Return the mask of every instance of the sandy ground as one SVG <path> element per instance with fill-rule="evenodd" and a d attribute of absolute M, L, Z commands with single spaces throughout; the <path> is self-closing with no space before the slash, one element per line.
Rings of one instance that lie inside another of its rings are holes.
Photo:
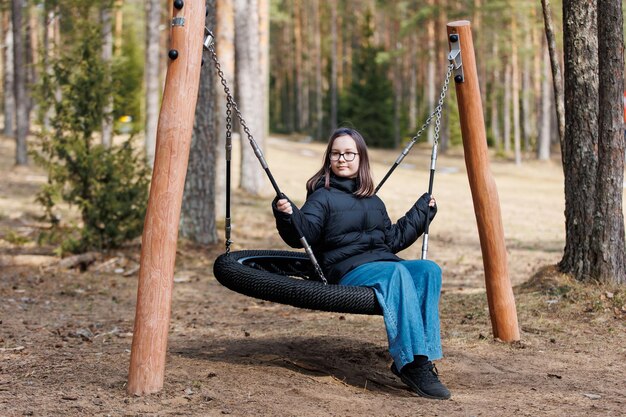
<path fill-rule="evenodd" d="M 491 166 L 498 188 L 506 239 L 510 280 L 514 286 L 522 340 L 511 344 L 493 340 L 487 304 L 479 239 L 461 150 L 439 157 L 435 191 L 440 211 L 431 228 L 429 257 L 443 266 L 444 278 L 441 311 L 444 358 L 436 366 L 453 395 L 450 401 L 425 400 L 412 395 L 388 370 L 390 363 L 382 318 L 310 311 L 244 297 L 221 286 L 212 276 L 212 263 L 223 247 L 200 248 L 181 241 L 179 245 L 164 389 L 160 393 L 143 397 L 128 396 L 125 391 L 131 345 L 140 247 L 136 245 L 101 255 L 85 272 L 59 267 L 52 248 L 35 245 L 43 224 L 33 196 L 47 177 L 34 168 L 13 168 L 14 142 L 0 138 L 0 393 L 0 416 L 43 415 L 81 415 L 145 416 L 150 415 L 379 416 L 626 416 L 626 289 L 576 284 L 549 268 L 560 260 L 564 244 L 563 176 L 560 164 L 529 161 L 518 167 L 508 161 L 493 161 Z M 284 192 L 297 202 L 304 200 L 304 182 L 319 165 L 324 146 L 272 138 L 265 155 Z M 273 229 L 268 198 L 250 198 L 236 192 L 233 203 L 235 249 L 286 248 Z M 380 192 L 393 219 L 400 216 L 428 186 L 429 148 L 417 147 Z M 372 156 L 376 178 L 381 178 L 398 153 L 376 150 Z M 401 254 L 407 258 L 418 258 L 421 242 Z M 72 211 L 64 211 L 64 219 L 72 219 Z"/>

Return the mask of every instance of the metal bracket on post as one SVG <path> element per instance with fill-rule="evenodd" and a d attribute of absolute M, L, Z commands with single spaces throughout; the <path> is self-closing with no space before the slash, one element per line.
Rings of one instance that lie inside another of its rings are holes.
<path fill-rule="evenodd" d="M 454 65 L 454 78 L 455 82 L 460 83 L 464 82 L 464 78 L 462 58 L 460 43 L 460 39 L 458 34 L 452 34 L 449 36 L 450 48 L 450 52 L 448 56 L 448 60 Z"/>
<path fill-rule="evenodd" d="M 203 44 L 203 48 L 208 51 L 210 47 L 214 42 L 214 37 L 211 31 L 206 27 L 205 26 L 204 35 L 205 33 L 205 38 Z"/>
<path fill-rule="evenodd" d="M 185 22 L 185 18 L 183 17 L 174 17 L 173 19 L 172 17 L 171 25 L 172 27 L 179 26 L 184 26 Z"/>

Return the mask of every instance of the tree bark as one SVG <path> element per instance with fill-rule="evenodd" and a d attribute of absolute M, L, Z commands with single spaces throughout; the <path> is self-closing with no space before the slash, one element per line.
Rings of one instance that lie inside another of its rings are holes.
<path fill-rule="evenodd" d="M 331 64 L 330 87 L 330 126 L 331 130 L 336 130 L 338 122 L 337 120 L 338 114 L 338 65 L 339 67 L 338 58 L 338 45 L 337 22 L 337 2 L 332 1 L 330 6 L 331 8 Z"/>
<path fill-rule="evenodd" d="M 398 19 L 393 17 L 391 29 L 393 38 L 393 45 L 391 49 L 395 52 L 395 57 L 393 60 L 393 68 L 392 72 L 393 76 L 394 99 L 394 112 L 393 116 L 394 124 L 394 148 L 399 148 L 401 141 L 400 123 L 402 100 L 403 85 L 402 78 L 402 69 L 401 48 L 402 48 L 399 37 L 399 23 Z"/>
<path fill-rule="evenodd" d="M 508 154 L 511 150 L 511 97 L 512 93 L 511 72 L 511 64 L 507 62 L 504 68 L 505 73 L 504 80 L 503 126 L 504 134 L 503 132 L 504 152 Z"/>
<path fill-rule="evenodd" d="M 161 20 L 161 0 L 148 0 L 145 4 L 146 27 L 145 54 L 145 71 L 144 75 L 145 89 L 145 136 L 144 143 L 147 163 L 152 167 L 154 162 L 157 130 L 159 113 L 159 106 L 161 93 L 160 70 L 160 35 L 159 28 Z"/>
<path fill-rule="evenodd" d="M 197 104 L 195 111 L 195 117 L 181 213 L 180 226 L 180 235 L 196 243 L 204 245 L 213 244 L 218 241 L 216 230 L 215 211 L 215 182 L 216 177 L 215 164 L 217 141 L 216 123 L 215 70 L 212 65 L 204 65 L 201 70 Z M 209 13 L 206 19 L 206 27 L 215 27 L 215 14 Z M 215 8 L 215 0 L 207 0 L 206 4 L 210 10 Z"/>
<path fill-rule="evenodd" d="M 43 45 L 42 61 L 44 74 L 49 75 L 52 73 L 51 59 L 54 55 L 57 46 L 54 41 L 55 29 L 58 21 L 58 17 L 55 12 L 56 7 L 46 2 L 44 8 L 44 16 Z M 43 109 L 42 122 L 42 128 L 44 132 L 48 132 L 51 128 L 50 123 L 50 119 L 53 113 L 53 109 L 51 104 L 45 104 L 46 108 Z"/>
<path fill-rule="evenodd" d="M 435 69 L 437 60 L 435 55 L 436 50 L 435 21 L 434 14 L 431 18 L 427 20 L 426 24 L 427 48 L 427 64 L 426 87 L 427 114 L 430 114 L 435 109 L 436 91 L 435 85 L 436 81 Z M 434 143 L 434 127 L 432 122 L 427 131 L 427 139 L 429 144 Z M 427 6 L 434 9 L 435 5 L 435 0 L 428 0 Z"/>
<path fill-rule="evenodd" d="M 564 158 L 565 116 L 563 82 L 559 57 L 556 45 L 550 0 L 541 0 L 544 19 L 545 30 L 549 53 L 552 72 L 554 96 L 557 118 L 557 122 L 562 159 Z"/>
<path fill-rule="evenodd" d="M 114 0 L 113 10 L 115 15 L 114 30 L 114 52 L 116 56 L 120 56 L 122 52 L 123 34 L 123 9 L 122 11 L 123 4 L 123 0 Z"/>
<path fill-rule="evenodd" d="M 532 108 L 532 135 L 534 139 L 535 137 L 537 148 L 539 144 L 539 120 L 541 116 L 542 84 L 542 80 L 544 77 L 542 68 L 544 53 L 543 31 L 541 26 L 537 26 L 540 5 L 536 4 L 532 6 L 532 18 L 530 25 L 532 48 L 533 52 L 530 58 L 533 63 L 533 68 L 530 75 L 532 82 L 532 94 L 529 94 Z"/>
<path fill-rule="evenodd" d="M 599 114 L 598 155 L 598 168 L 596 182 L 596 209 L 592 234 L 591 275 L 599 281 L 626 284 L 626 266 L 624 218 L 622 206 L 623 196 L 625 144 L 624 140 L 624 106 L 623 101 L 624 79 L 623 17 L 621 0 L 598 0 L 598 18 L 599 106 L 602 110 Z"/>
<path fill-rule="evenodd" d="M 245 119 L 250 133 L 256 141 L 259 148 L 263 151 L 265 139 L 263 128 L 264 115 L 263 107 L 258 104 L 264 102 L 261 74 L 258 70 L 260 63 L 258 5 L 257 0 L 236 0 L 235 7 L 237 82 L 238 86 L 239 108 Z M 240 187 L 245 191 L 253 195 L 261 195 L 265 184 L 262 170 L 252 148 L 249 144 L 246 131 L 242 131 L 241 140 L 241 168 Z"/>
<path fill-rule="evenodd" d="M 550 158 L 552 108 L 552 101 L 550 97 L 550 92 L 551 88 L 550 83 L 550 60 L 547 45 L 542 49 L 544 50 L 543 67 L 543 72 L 541 92 L 541 111 L 540 126 L 538 140 L 538 153 L 537 155 L 539 160 L 549 160 Z"/>
<path fill-rule="evenodd" d="M 417 73 L 419 69 L 419 63 L 417 55 L 417 42 L 418 38 L 416 29 L 407 38 L 409 82 L 409 108 L 408 112 L 409 126 L 409 132 L 414 135 L 417 130 L 417 115 L 418 111 L 417 104 Z"/>
<path fill-rule="evenodd" d="M 40 50 L 38 32 L 39 25 L 37 19 L 38 12 L 35 7 L 29 7 L 27 2 L 26 9 L 26 16 L 27 24 L 25 24 L 25 53 L 26 81 L 25 94 L 27 101 L 27 111 L 29 115 L 37 105 L 31 93 L 31 87 L 38 84 L 39 54 Z"/>
<path fill-rule="evenodd" d="M 269 43 L 270 33 L 269 27 L 270 23 L 270 0 L 258 0 L 259 26 L 259 51 L 261 76 L 263 93 L 263 108 L 262 110 L 264 115 L 263 124 L 263 134 L 265 137 L 269 135 L 269 82 L 270 78 L 269 74 L 270 68 Z"/>
<path fill-rule="evenodd" d="M 16 142 L 16 165 L 28 165 L 27 148 L 27 136 L 29 128 L 29 122 L 28 105 L 26 95 L 25 77 L 24 42 L 21 31 L 23 21 L 22 16 L 23 0 L 12 0 L 12 20 L 14 63 L 14 93 L 16 109 L 16 132 L 15 136 Z"/>
<path fill-rule="evenodd" d="M 293 0 L 293 27 L 294 47 L 295 79 L 295 129 L 299 132 L 304 128 L 303 113 L 304 100 L 303 99 L 304 94 L 303 79 L 303 61 L 302 44 L 301 11 L 300 0 Z"/>
<path fill-rule="evenodd" d="M 6 25 L 3 26 L 5 47 L 3 52 L 4 56 L 4 70 L 3 75 L 4 97 L 4 123 L 3 132 L 5 136 L 13 137 L 15 133 L 15 110 L 16 108 L 14 96 L 14 64 L 13 60 L 14 56 L 13 47 L 13 34 L 11 18 L 9 16 L 9 12 L 5 12 L 5 18 Z"/>
<path fill-rule="evenodd" d="M 521 165 L 521 138 L 520 115 L 520 86 L 518 58 L 517 19 L 515 15 L 515 11 L 513 8 L 513 17 L 511 25 L 511 53 L 512 95 L 512 110 L 514 149 L 514 156 L 516 165 Z"/>
<path fill-rule="evenodd" d="M 322 41 L 320 15 L 320 0 L 315 0 L 312 2 L 313 12 L 313 26 L 315 66 L 315 139 L 321 140 L 324 136 L 323 131 L 323 121 L 324 117 L 323 108 L 323 91 L 322 60 Z"/>
<path fill-rule="evenodd" d="M 491 113 L 490 117 L 491 121 L 491 129 L 493 137 L 494 148 L 498 151 L 502 151 L 502 139 L 500 129 L 499 103 L 500 73 L 500 69 L 498 65 L 494 65 L 492 73 L 491 102 Z M 493 56 L 498 56 L 498 36 L 496 32 L 492 46 Z"/>
<path fill-rule="evenodd" d="M 595 4 L 585 0 L 571 0 L 563 3 L 565 74 L 564 102 L 565 114 L 565 129 L 563 157 L 563 165 L 565 180 L 565 220 L 566 240 L 563 258 L 558 265 L 562 272 L 569 273 L 582 280 L 592 279 L 591 264 L 588 260 L 592 249 L 592 235 L 590 231 L 593 226 L 597 203 L 596 182 L 598 167 L 597 147 L 598 143 L 598 58 L 597 13 Z"/>
<path fill-rule="evenodd" d="M 102 49 L 102 58 L 105 71 L 105 82 L 110 85 L 111 79 L 111 67 L 113 51 L 113 40 L 111 10 L 107 5 L 103 5 L 100 11 L 100 15 L 102 27 L 103 42 Z M 103 108 L 104 113 L 101 128 L 102 132 L 101 137 L 101 143 L 106 148 L 110 148 L 113 134 L 113 97 L 110 93 Z"/>

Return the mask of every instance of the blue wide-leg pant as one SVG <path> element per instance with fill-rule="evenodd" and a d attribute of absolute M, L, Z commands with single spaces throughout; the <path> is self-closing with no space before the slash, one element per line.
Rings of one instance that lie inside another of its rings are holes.
<path fill-rule="evenodd" d="M 441 287 L 441 269 L 436 263 L 426 260 L 414 260 L 395 262 L 373 262 L 362 265 L 349 272 L 339 281 L 340 285 L 372 287 L 383 312 L 389 345 L 389 351 L 398 369 L 413 361 L 414 356 L 420 355 L 427 356 L 429 360 L 441 359 L 442 355 L 438 306 Z"/>

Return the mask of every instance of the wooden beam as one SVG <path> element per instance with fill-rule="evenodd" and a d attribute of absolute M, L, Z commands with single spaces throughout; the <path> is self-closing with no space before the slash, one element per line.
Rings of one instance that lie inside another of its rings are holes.
<path fill-rule="evenodd" d="M 128 392 L 134 395 L 142 395 L 159 391 L 163 385 L 168 332 L 171 312 L 171 300 L 179 221 L 197 98 L 203 47 L 205 4 L 203 0 L 185 0 L 181 9 L 172 8 L 171 42 L 166 80 L 157 131 L 156 151 L 148 205 L 143 232 L 135 319 L 129 371 Z"/>
<path fill-rule="evenodd" d="M 497 188 L 490 171 L 486 136 L 480 91 L 476 67 L 476 61 L 469 21 L 455 21 L 447 24 L 448 37 L 458 35 L 460 43 L 463 72 L 463 79 L 461 83 L 455 80 L 465 159 L 478 228 L 485 272 L 486 288 L 493 332 L 495 337 L 505 341 L 514 341 L 520 338 L 514 297 L 509 277 L 506 248 Z"/>

